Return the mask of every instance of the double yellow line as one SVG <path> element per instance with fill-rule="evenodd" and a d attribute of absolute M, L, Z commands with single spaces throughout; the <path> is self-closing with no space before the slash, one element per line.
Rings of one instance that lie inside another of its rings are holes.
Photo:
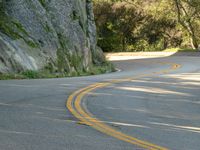
<path fill-rule="evenodd" d="M 120 140 L 124 141 L 148 150 L 167 150 L 169 149 L 144 141 L 140 140 L 131 136 L 125 134 L 119 131 L 118 131 L 104 123 L 100 120 L 96 118 L 91 114 L 88 112 L 83 108 L 81 103 L 84 96 L 85 96 L 90 92 L 95 90 L 101 88 L 108 86 L 114 83 L 119 83 L 133 80 L 134 79 L 138 79 L 143 77 L 152 76 L 158 74 L 168 73 L 177 69 L 181 67 L 181 65 L 172 63 L 164 63 L 170 65 L 170 68 L 165 70 L 148 74 L 141 75 L 133 78 L 120 79 L 109 81 L 111 82 L 99 83 L 93 84 L 89 86 L 74 92 L 74 93 L 70 95 L 66 103 L 66 106 L 73 115 L 81 121 L 86 124 L 90 126 L 103 133 L 116 138 Z"/>

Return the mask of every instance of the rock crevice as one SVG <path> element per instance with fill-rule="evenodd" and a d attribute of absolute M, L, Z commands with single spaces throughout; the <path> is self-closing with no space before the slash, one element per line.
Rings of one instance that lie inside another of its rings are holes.
<path fill-rule="evenodd" d="M 102 51 L 97 48 L 96 43 L 96 27 L 94 21 L 93 9 L 91 0 L 8 0 L 2 0 L 0 3 L 0 73 L 8 73 L 19 72 L 29 70 L 41 70 L 47 68 L 51 68 L 50 70 L 54 72 L 65 72 L 69 73 L 71 72 L 88 71 L 93 64 L 99 64 L 105 61 Z"/>

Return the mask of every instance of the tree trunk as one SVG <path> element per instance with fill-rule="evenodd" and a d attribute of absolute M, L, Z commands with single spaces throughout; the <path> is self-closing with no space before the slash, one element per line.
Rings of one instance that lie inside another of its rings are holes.
<path fill-rule="evenodd" d="M 125 39 L 126 38 L 122 37 L 122 48 L 124 53 L 126 50 L 126 44 Z"/>
<path fill-rule="evenodd" d="M 185 9 L 183 5 L 182 7 L 181 1 L 177 0 L 174 0 L 177 10 L 177 13 L 178 21 L 182 26 L 188 33 L 190 37 L 191 42 L 191 46 L 193 49 L 197 49 L 198 47 L 198 43 L 196 35 L 195 37 L 195 32 L 190 19 L 188 20 L 183 20 L 182 21 L 181 16 L 188 18 L 189 18 L 188 14 Z"/>
<path fill-rule="evenodd" d="M 191 39 L 191 45 L 193 49 L 198 49 L 198 45 L 197 41 L 195 37 L 191 37 L 190 41 Z"/>

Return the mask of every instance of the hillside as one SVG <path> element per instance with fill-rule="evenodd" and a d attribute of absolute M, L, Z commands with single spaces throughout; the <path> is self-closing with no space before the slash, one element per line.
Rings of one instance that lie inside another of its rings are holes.
<path fill-rule="evenodd" d="M 91 0 L 53 0 L 49 1 L 45 0 L 4 0 L 0 2 L 0 73 L 16 73 L 29 70 L 39 71 L 40 70 L 48 70 L 51 72 L 62 72 L 69 73 L 86 72 L 95 64 L 102 64 L 105 60 L 102 52 L 96 45 L 96 28 L 95 26 Z"/>

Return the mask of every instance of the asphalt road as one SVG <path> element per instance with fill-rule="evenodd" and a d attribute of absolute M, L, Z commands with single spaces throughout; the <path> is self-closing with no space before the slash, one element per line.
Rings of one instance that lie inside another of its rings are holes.
<path fill-rule="evenodd" d="M 86 77 L 81 77 L 57 79 L 27 80 L 16 80 L 0 81 L 0 150 L 136 150 L 151 149 L 147 144 L 147 148 L 115 137 L 115 131 L 131 137 L 141 141 L 147 142 L 160 147 L 175 150 L 200 150 L 200 57 L 178 56 L 170 56 L 172 57 L 131 60 L 115 61 L 116 66 L 122 71 L 108 74 Z M 103 131 L 94 125 L 91 125 L 79 120 L 76 115 L 74 116 L 66 107 L 66 101 L 73 92 L 99 82 L 102 83 L 110 83 L 105 86 L 91 90 L 83 95 L 81 105 L 89 114 L 114 130 L 112 134 L 105 134 L 110 130 Z M 169 70 L 172 64 L 178 64 L 182 67 Z M 126 79 L 119 82 L 112 82 L 119 79 Z"/>

